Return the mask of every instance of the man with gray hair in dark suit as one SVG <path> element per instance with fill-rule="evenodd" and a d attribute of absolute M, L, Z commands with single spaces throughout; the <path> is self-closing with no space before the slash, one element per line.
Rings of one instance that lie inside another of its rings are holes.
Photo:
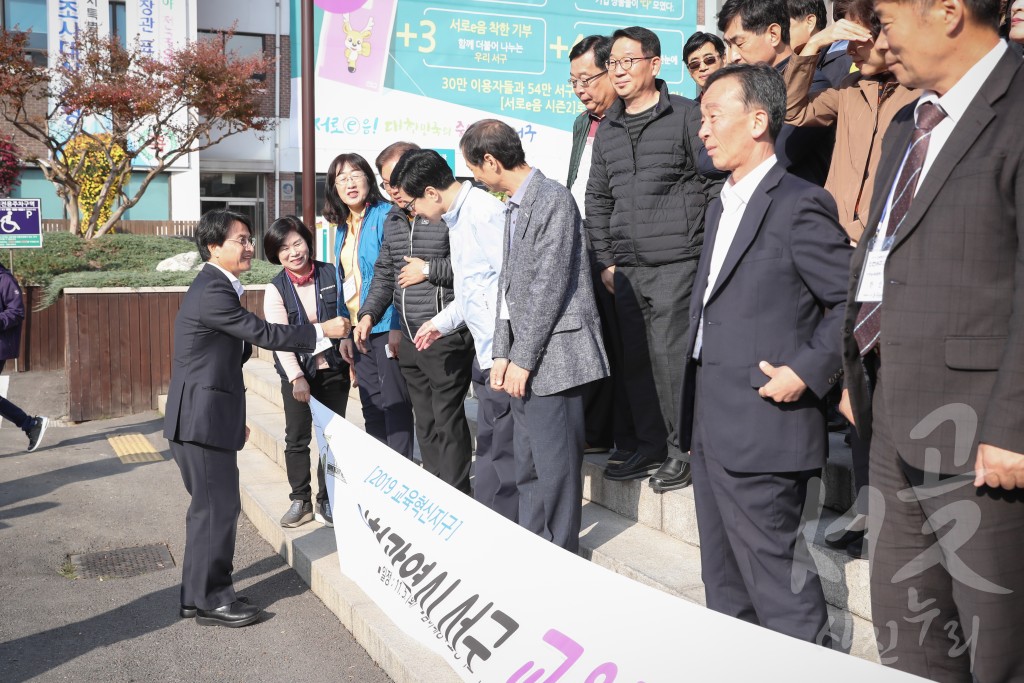
<path fill-rule="evenodd" d="M 581 218 L 569 189 L 527 165 L 518 133 L 501 121 L 489 119 L 476 122 L 465 131 L 459 146 L 477 181 L 508 195 L 502 268 L 499 279 L 491 385 L 511 395 L 515 430 L 514 442 L 520 525 L 572 552 L 578 551 L 582 493 L 580 470 L 585 439 L 583 400 L 586 385 L 608 375 L 608 363 L 601 337 Z"/>

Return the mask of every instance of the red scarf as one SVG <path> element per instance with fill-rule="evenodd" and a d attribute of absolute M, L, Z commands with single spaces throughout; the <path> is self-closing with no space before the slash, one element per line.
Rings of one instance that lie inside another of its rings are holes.
<path fill-rule="evenodd" d="M 312 262 L 310 262 L 310 268 L 308 273 L 304 275 L 296 275 L 291 270 L 285 269 L 287 276 L 296 287 L 302 286 L 310 283 L 314 281 L 314 277 L 315 269 Z"/>

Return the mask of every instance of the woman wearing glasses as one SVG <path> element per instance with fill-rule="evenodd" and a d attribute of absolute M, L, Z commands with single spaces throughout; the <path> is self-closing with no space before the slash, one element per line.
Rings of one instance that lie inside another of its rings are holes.
<path fill-rule="evenodd" d="M 341 154 L 332 161 L 328 169 L 323 215 L 328 222 L 336 226 L 335 260 L 342 285 L 342 295 L 351 320 L 355 321 L 360 307 L 367 297 L 383 239 L 385 219 L 392 207 L 381 194 L 370 164 L 359 154 Z M 352 365 L 356 374 L 366 432 L 407 458 L 413 458 L 413 420 L 410 397 L 397 360 L 401 336 L 400 323 L 393 306 L 389 307 L 371 331 L 363 352 L 350 339 L 342 340 L 341 356 Z"/>
<path fill-rule="evenodd" d="M 698 31 L 689 37 L 684 45 L 683 52 L 684 61 L 691 76 L 697 85 L 698 89 L 697 102 L 701 99 L 707 79 L 710 75 L 724 66 L 725 45 L 721 38 L 714 34 Z"/>

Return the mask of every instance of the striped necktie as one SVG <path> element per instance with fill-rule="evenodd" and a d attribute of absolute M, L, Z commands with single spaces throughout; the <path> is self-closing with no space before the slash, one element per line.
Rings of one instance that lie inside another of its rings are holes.
<path fill-rule="evenodd" d="M 945 114 L 939 106 L 931 102 L 925 102 L 918 108 L 917 125 L 913 133 L 908 154 L 897 182 L 884 235 L 874 239 L 884 239 L 896 234 L 907 215 L 918 185 L 927 154 L 931 132 L 945 118 Z M 858 314 L 853 334 L 862 356 L 870 352 L 878 343 L 881 331 L 880 327 L 882 302 L 863 302 Z"/>

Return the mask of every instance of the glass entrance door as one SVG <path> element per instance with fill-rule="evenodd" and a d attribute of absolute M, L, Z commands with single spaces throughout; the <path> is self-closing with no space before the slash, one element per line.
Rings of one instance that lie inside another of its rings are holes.
<path fill-rule="evenodd" d="M 252 232 L 256 242 L 255 248 L 256 252 L 255 258 L 264 259 L 263 238 L 265 229 L 262 213 L 259 209 L 260 203 L 255 201 L 215 199 L 211 198 L 202 198 L 201 203 L 201 213 L 216 209 L 226 209 L 238 213 L 247 217 L 252 225 Z"/>

